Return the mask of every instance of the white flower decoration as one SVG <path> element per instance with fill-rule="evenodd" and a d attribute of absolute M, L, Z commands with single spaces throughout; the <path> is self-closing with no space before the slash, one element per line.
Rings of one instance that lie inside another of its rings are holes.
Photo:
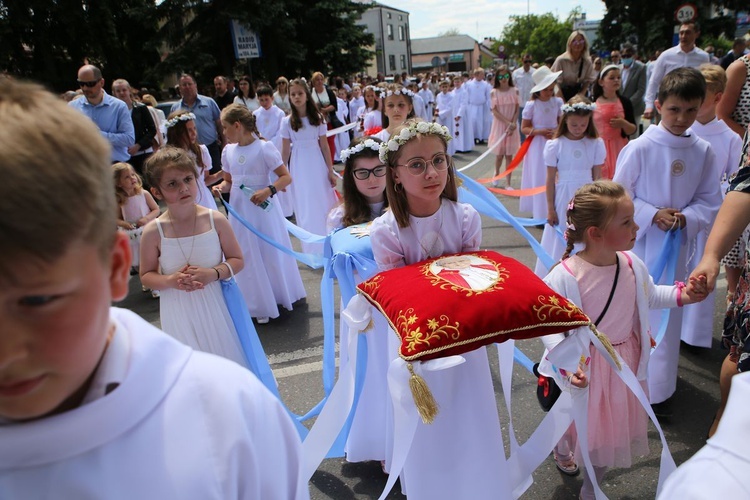
<path fill-rule="evenodd" d="M 194 120 L 196 119 L 196 116 L 191 112 L 179 115 L 165 122 L 165 125 L 167 129 L 172 127 L 176 125 L 180 122 L 184 122 Z"/>
<path fill-rule="evenodd" d="M 563 105 L 561 109 L 564 114 L 579 111 L 587 111 L 591 112 L 595 110 L 596 106 L 594 103 L 588 104 L 580 102 L 572 105 L 567 104 Z"/>
<path fill-rule="evenodd" d="M 430 126 L 431 125 L 426 122 L 419 122 L 416 128 L 417 132 L 422 134 L 426 133 L 430 131 Z"/>
<path fill-rule="evenodd" d="M 360 143 L 353 147 L 345 149 L 340 152 L 340 157 L 343 161 L 347 161 L 348 158 L 362 152 L 366 149 L 370 149 L 378 153 L 380 148 L 380 143 L 375 141 L 371 139 L 366 139 L 364 142 Z"/>
<path fill-rule="evenodd" d="M 398 136 L 392 138 L 386 143 L 381 143 L 379 151 L 379 158 L 382 163 L 387 163 L 388 156 L 389 152 L 394 152 L 398 150 L 400 146 L 419 134 L 426 134 L 437 135 L 441 137 L 447 142 L 452 139 L 451 135 L 447 127 L 434 123 L 420 121 L 411 123 L 407 128 L 402 129 Z"/>

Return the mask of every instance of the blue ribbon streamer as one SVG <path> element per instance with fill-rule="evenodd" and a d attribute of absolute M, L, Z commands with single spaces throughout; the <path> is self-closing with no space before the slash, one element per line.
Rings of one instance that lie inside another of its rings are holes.
<path fill-rule="evenodd" d="M 666 270 L 665 283 L 670 284 L 674 283 L 675 279 L 677 264 L 681 248 L 681 237 L 682 229 L 679 228 L 668 232 L 662 243 L 662 247 L 659 255 L 652 265 L 649 271 L 655 283 L 659 283 L 662 276 Z M 657 333 L 654 339 L 657 347 L 666 333 L 669 322 L 671 309 L 666 307 L 662 312 L 660 323 Z"/>
<path fill-rule="evenodd" d="M 464 182 L 459 192 L 460 201 L 470 204 L 479 212 L 508 224 L 515 228 L 529 243 L 532 249 L 543 264 L 549 269 L 556 263 L 553 259 L 533 236 L 523 226 L 544 224 L 547 220 L 535 219 L 521 219 L 514 217 L 490 191 L 473 179 L 460 172 L 455 174 Z"/>

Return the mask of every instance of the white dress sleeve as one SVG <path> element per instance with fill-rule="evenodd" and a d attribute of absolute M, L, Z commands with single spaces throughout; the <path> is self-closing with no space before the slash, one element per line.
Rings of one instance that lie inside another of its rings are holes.
<path fill-rule="evenodd" d="M 464 252 L 475 251 L 479 249 L 482 237 L 481 223 L 481 219 L 477 211 L 470 204 L 460 204 L 463 210 L 462 231 L 462 251 Z"/>
<path fill-rule="evenodd" d="M 396 230 L 394 231 L 391 226 L 383 221 L 383 217 L 387 217 L 387 214 L 374 220 L 370 232 L 374 258 L 380 270 L 388 270 L 405 266 L 406 264 L 405 255 Z M 394 219 L 393 224 L 396 224 Z"/>

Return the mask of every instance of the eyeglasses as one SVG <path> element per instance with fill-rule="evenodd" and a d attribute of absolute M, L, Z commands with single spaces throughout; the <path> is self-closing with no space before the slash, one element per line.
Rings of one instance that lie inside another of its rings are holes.
<path fill-rule="evenodd" d="M 429 164 L 431 164 L 436 171 L 445 171 L 449 166 L 448 156 L 444 153 L 438 153 L 430 160 L 426 160 L 422 158 L 415 158 L 402 165 L 397 165 L 406 167 L 409 173 L 416 176 L 424 174 Z"/>
<path fill-rule="evenodd" d="M 99 83 L 100 80 L 86 81 L 80 81 L 79 79 L 78 83 L 80 87 L 87 87 L 91 88 L 95 86 Z"/>
<path fill-rule="evenodd" d="M 355 178 L 359 180 L 366 180 L 372 175 L 375 177 L 381 177 L 385 176 L 387 169 L 386 165 L 381 165 L 371 169 L 357 169 L 352 172 Z"/>
<path fill-rule="evenodd" d="M 524 60 L 523 62 L 524 64 L 528 63 L 530 64 L 534 61 L 530 60 Z"/>
<path fill-rule="evenodd" d="M 585 41 L 580 39 L 579 40 L 575 40 L 571 43 L 575 45 L 580 45 L 585 44 Z"/>

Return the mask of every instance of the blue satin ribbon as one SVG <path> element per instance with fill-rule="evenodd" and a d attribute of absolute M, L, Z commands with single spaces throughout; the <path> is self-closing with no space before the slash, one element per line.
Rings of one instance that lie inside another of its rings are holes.
<path fill-rule="evenodd" d="M 663 241 L 661 250 L 659 255 L 652 265 L 649 271 L 655 283 L 660 283 L 660 279 L 666 272 L 664 284 L 674 284 L 677 265 L 681 249 L 681 237 L 682 229 L 678 228 L 673 231 L 668 231 L 666 236 Z M 666 307 L 662 312 L 659 328 L 654 338 L 657 348 L 666 333 L 669 322 L 671 309 Z"/>
<path fill-rule="evenodd" d="M 483 214 L 511 225 L 528 241 L 532 249 L 543 264 L 549 269 L 556 263 L 553 259 L 533 236 L 526 230 L 524 226 L 545 224 L 547 220 L 539 219 L 526 219 L 514 217 L 490 191 L 473 179 L 460 172 L 455 173 L 464 183 L 459 191 L 459 201 L 471 204 L 476 210 Z"/>

